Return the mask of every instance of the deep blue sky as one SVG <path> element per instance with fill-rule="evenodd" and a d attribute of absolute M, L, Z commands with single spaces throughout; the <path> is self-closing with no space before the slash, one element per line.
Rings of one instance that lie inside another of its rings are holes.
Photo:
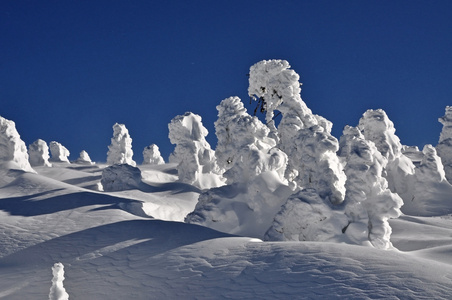
<path fill-rule="evenodd" d="M 141 164 L 143 147 L 156 142 L 166 160 L 174 148 L 169 142 L 167 125 L 174 116 L 190 111 L 201 115 L 209 133 L 208 139 L 214 149 L 216 144 L 213 124 L 217 117 L 216 105 L 227 96 L 239 96 L 245 103 L 249 103 L 247 92 L 249 67 L 262 59 L 286 59 L 300 76 L 303 83 L 302 98 L 313 111 L 333 121 L 333 134 L 339 138 L 345 125 L 356 125 L 367 108 L 383 108 L 394 123 L 403 144 L 422 146 L 427 143 L 436 145 L 442 127 L 436 119 L 443 115 L 445 106 L 452 105 L 452 1 L 181 1 L 34 1 L 6 0 L 0 2 L 0 115 L 16 122 L 16 127 L 27 145 L 40 137 L 48 142 L 56 140 L 71 150 L 71 159 L 76 159 L 81 150 L 86 150 L 94 161 L 105 161 L 114 122 L 126 124 L 133 140 L 134 159 Z"/>

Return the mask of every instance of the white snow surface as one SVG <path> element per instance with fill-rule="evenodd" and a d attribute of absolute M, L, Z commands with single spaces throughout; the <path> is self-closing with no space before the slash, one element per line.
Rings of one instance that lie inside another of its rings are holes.
<path fill-rule="evenodd" d="M 398 250 L 385 250 L 333 242 L 262 242 L 255 238 L 231 235 L 196 225 L 181 223 L 181 217 L 193 210 L 200 192 L 196 187 L 178 182 L 174 164 L 138 166 L 142 171 L 142 185 L 136 189 L 119 192 L 97 192 L 92 187 L 102 174 L 103 165 L 59 164 L 51 168 L 36 167 L 38 174 L 16 172 L 14 181 L 0 185 L 0 299 L 48 299 L 54 263 L 64 263 L 64 286 L 71 299 L 299 299 L 325 298 L 449 299 L 452 292 L 452 222 L 451 210 L 441 215 L 420 217 L 405 215 L 390 221 L 393 230 L 391 241 Z M 151 212 L 153 207 L 160 207 L 148 215 L 144 214 L 147 205 Z"/>
<path fill-rule="evenodd" d="M 69 163 L 69 159 L 68 158 L 70 154 L 69 150 L 60 143 L 55 141 L 51 141 L 49 145 L 51 156 L 50 161 L 53 162 L 62 162 Z"/>
<path fill-rule="evenodd" d="M 115 123 L 113 126 L 113 136 L 111 139 L 111 143 L 108 147 L 107 158 L 107 164 L 113 165 L 116 164 L 128 164 L 132 166 L 136 166 L 136 163 L 133 159 L 132 143 L 132 139 L 129 134 L 128 130 L 124 124 Z"/>
<path fill-rule="evenodd" d="M 36 141 L 29 145 L 28 149 L 29 161 L 31 166 L 46 166 L 50 167 L 52 165 L 49 162 L 50 155 L 49 154 L 49 148 L 47 144 L 44 140 L 40 139 L 36 140 Z"/>
<path fill-rule="evenodd" d="M 18 168 L 27 172 L 34 172 L 29 162 L 29 158 L 26 147 L 25 143 L 21 139 L 19 134 L 16 129 L 14 121 L 9 120 L 4 118 L 0 116 L 0 164 L 7 164 L 11 162 L 19 167 Z"/>

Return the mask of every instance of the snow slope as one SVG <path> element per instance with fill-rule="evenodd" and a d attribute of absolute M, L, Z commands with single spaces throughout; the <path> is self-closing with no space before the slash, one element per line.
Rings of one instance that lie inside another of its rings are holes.
<path fill-rule="evenodd" d="M 318 299 L 322 298 L 395 299 L 449 299 L 452 292 L 452 218 L 450 210 L 441 215 L 435 209 L 435 216 L 403 216 L 390 221 L 393 232 L 390 240 L 398 250 L 381 250 L 369 247 L 323 242 L 263 242 L 255 238 L 234 236 L 197 225 L 182 223 L 183 218 L 195 208 L 200 189 L 177 181 L 176 164 L 150 165 L 138 166 L 142 173 L 142 182 L 137 188 L 118 192 L 99 192 L 98 187 L 104 165 L 61 164 L 55 163 L 53 167 L 35 167 L 37 174 L 2 171 L 10 175 L 9 180 L 0 183 L 0 299 L 48 299 L 52 280 L 52 266 L 60 261 L 64 266 L 64 286 L 71 299 Z M 448 208 L 446 198 L 441 205 Z"/>

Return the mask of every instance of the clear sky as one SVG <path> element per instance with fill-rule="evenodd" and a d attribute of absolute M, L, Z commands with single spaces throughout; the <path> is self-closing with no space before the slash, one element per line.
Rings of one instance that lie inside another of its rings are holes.
<path fill-rule="evenodd" d="M 174 116 L 190 111 L 202 116 L 204 125 L 209 131 L 208 140 L 215 149 L 216 142 L 213 124 L 217 117 L 216 104 L 230 96 L 239 96 L 252 111 L 247 93 L 249 67 L 262 59 L 286 59 L 300 76 L 303 84 L 302 98 L 313 111 L 333 122 L 333 134 L 339 138 L 345 125 L 355 126 L 366 109 L 383 108 L 393 122 L 403 144 L 422 146 L 427 143 L 436 145 L 442 127 L 437 118 L 444 115 L 445 105 L 452 105 L 452 1 L 220 1 L 99 1 L 37 1 L 5 0 L 0 2 L 0 115 L 16 122 L 16 127 L 27 145 L 39 138 L 49 142 L 55 139 L 71 151 L 70 159 L 76 159 L 81 150 L 86 150 L 94 161 L 105 161 L 114 122 L 125 123 L 133 140 L 134 159 L 141 164 L 143 147 L 153 143 L 157 144 L 166 160 L 175 147 L 169 143 L 167 125 Z"/>

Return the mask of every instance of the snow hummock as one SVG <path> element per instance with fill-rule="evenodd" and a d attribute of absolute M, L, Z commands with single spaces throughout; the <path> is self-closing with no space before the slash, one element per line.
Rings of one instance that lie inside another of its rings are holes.
<path fill-rule="evenodd" d="M 111 143 L 108 147 L 109 151 L 107 153 L 107 164 L 111 165 L 118 164 L 128 164 L 132 166 L 136 166 L 136 162 L 132 159 L 133 155 L 132 146 L 132 139 L 129 134 L 128 130 L 124 124 L 115 123 L 113 126 L 113 136 L 111 139 Z"/>
<path fill-rule="evenodd" d="M 31 166 L 45 166 L 50 167 L 52 166 L 50 162 L 49 161 L 50 156 L 49 153 L 49 148 L 47 144 L 44 140 L 40 139 L 36 140 L 36 141 L 29 145 L 28 149 L 29 159 Z"/>
<path fill-rule="evenodd" d="M 52 285 L 50 289 L 49 298 L 49 300 L 68 300 L 69 296 L 65 289 L 63 285 L 64 277 L 64 265 L 61 263 L 55 263 L 52 269 L 53 278 L 52 279 Z"/>
<path fill-rule="evenodd" d="M 438 144 L 436 148 L 438 154 L 441 158 L 444 168 L 446 177 L 449 182 L 452 183 L 452 106 L 446 106 L 445 111 L 445 115 L 439 118 L 438 120 L 443 126 L 440 136 Z"/>
<path fill-rule="evenodd" d="M 90 157 L 88 153 L 84 150 L 83 149 L 80 153 L 79 157 L 75 162 L 75 163 L 82 164 L 94 164 L 94 162 L 92 162 Z"/>
<path fill-rule="evenodd" d="M 202 125 L 202 120 L 201 116 L 187 111 L 185 114 L 174 117 L 168 125 L 169 131 L 169 138 L 171 143 L 176 145 L 174 152 L 170 155 L 169 162 L 177 164 L 177 169 L 180 181 L 184 183 L 191 184 L 202 189 L 220 186 L 224 184 L 220 174 L 221 172 L 215 160 L 215 153 L 211 148 L 205 138 L 208 134 L 208 130 Z"/>
<path fill-rule="evenodd" d="M 70 154 L 69 150 L 60 143 L 55 141 L 51 141 L 49 145 L 51 156 L 50 161 L 53 162 L 65 162 L 69 163 L 69 159 L 68 158 Z"/>
<path fill-rule="evenodd" d="M 312 113 L 300 96 L 301 89 L 298 75 L 295 71 L 291 70 L 288 62 L 284 60 L 265 60 L 257 63 L 250 68 L 249 86 L 248 94 L 261 105 L 261 110 L 266 112 L 266 122 L 271 132 L 270 136 L 277 140 L 278 147 L 288 155 L 288 165 L 286 171 L 286 178 L 301 189 L 308 188 L 315 188 L 320 196 L 337 205 L 343 201 L 345 193 L 345 176 L 336 153 L 338 149 L 338 140 L 331 135 L 332 123 L 324 118 Z M 279 112 L 283 115 L 279 124 L 276 128 L 274 117 Z"/>
<path fill-rule="evenodd" d="M 142 178 L 140 169 L 136 167 L 132 166 L 128 164 L 116 164 L 105 168 L 102 172 L 101 184 L 104 191 L 108 192 L 117 191 L 121 191 L 131 189 L 138 188 L 141 182 Z"/>
<path fill-rule="evenodd" d="M 152 144 L 144 148 L 143 153 L 143 165 L 148 164 L 153 165 L 157 165 L 164 164 L 165 162 L 159 150 L 159 148 L 156 144 Z"/>
<path fill-rule="evenodd" d="M 11 162 L 15 165 L 20 169 L 27 172 L 35 172 L 31 166 L 29 162 L 29 157 L 27 151 L 26 145 L 21 139 L 19 134 L 16 129 L 14 122 L 6 119 L 0 116 L 0 164 L 8 163 Z"/>

